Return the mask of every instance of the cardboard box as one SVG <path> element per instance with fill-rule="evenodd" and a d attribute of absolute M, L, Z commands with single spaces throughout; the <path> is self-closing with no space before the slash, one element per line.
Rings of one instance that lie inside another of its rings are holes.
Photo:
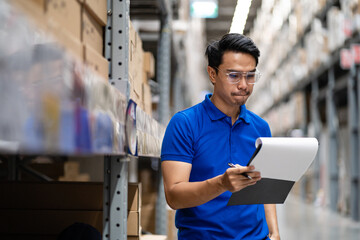
<path fill-rule="evenodd" d="M 150 232 L 155 232 L 155 220 L 156 222 L 155 215 L 155 210 L 156 202 L 155 202 L 152 204 L 142 205 L 141 212 L 141 225 L 143 230 Z"/>
<path fill-rule="evenodd" d="M 135 81 L 133 77 L 129 74 L 129 86 L 130 88 L 129 93 L 130 99 L 131 99 L 138 104 L 136 105 L 142 109 L 145 109 L 143 108 L 142 91 L 139 95 L 137 92 L 139 91 L 135 91 Z M 141 87 L 141 82 L 140 85 Z"/>
<path fill-rule="evenodd" d="M 153 235 L 149 234 L 147 235 L 143 235 L 139 238 L 142 240 L 167 240 L 167 236 L 165 235 Z"/>
<path fill-rule="evenodd" d="M 109 76 L 109 62 L 101 55 L 90 46 L 86 44 L 84 46 L 84 63 L 91 67 L 94 71 L 102 77 L 103 77 L 106 82 L 108 81 Z"/>
<path fill-rule="evenodd" d="M 128 212 L 127 221 L 127 235 L 130 236 L 138 236 L 141 234 L 140 221 L 140 212 L 136 211 L 130 211 Z"/>
<path fill-rule="evenodd" d="M 142 71 L 143 65 L 143 55 L 142 42 L 138 34 L 133 27 L 131 22 L 129 22 L 129 72 L 130 92 L 130 96 L 138 105 L 142 105 L 142 95 L 143 69 Z"/>
<path fill-rule="evenodd" d="M 155 232 L 155 208 L 157 199 L 157 195 L 158 193 L 154 191 L 150 192 L 150 191 L 147 192 L 143 191 L 142 199 L 141 216 L 141 225 L 143 230 L 150 232 Z"/>
<path fill-rule="evenodd" d="M 64 175 L 59 177 L 58 181 L 71 181 L 86 182 L 90 181 L 90 177 L 88 173 L 80 173 L 79 168 L 80 170 L 80 167 L 79 162 L 71 161 L 69 161 L 64 164 Z"/>
<path fill-rule="evenodd" d="M 33 9 L 37 9 L 44 14 L 45 14 L 45 8 L 46 10 L 45 0 L 26 0 L 28 1 L 20 0 L 13 0 L 9 3 L 12 4 L 16 4 L 16 6 L 21 8 L 23 9 L 27 9 L 31 11 L 33 11 Z"/>
<path fill-rule="evenodd" d="M 71 161 L 67 161 L 64 165 L 64 175 L 70 177 L 74 177 L 78 175 L 80 171 L 80 166 L 79 162 Z"/>
<path fill-rule="evenodd" d="M 152 116 L 152 98 L 150 85 L 147 83 L 143 82 L 142 84 L 143 90 L 143 108 L 144 112 L 148 114 L 150 116 Z"/>
<path fill-rule="evenodd" d="M 128 211 L 140 211 L 141 205 L 141 191 L 142 193 L 141 187 L 141 183 L 129 183 L 128 186 Z"/>
<path fill-rule="evenodd" d="M 81 35 L 81 39 L 84 44 L 87 45 L 91 46 L 96 52 L 103 56 L 103 50 L 104 38 L 103 33 L 104 35 L 104 30 L 100 23 L 96 21 L 96 20 L 85 7 L 82 10 Z"/>
<path fill-rule="evenodd" d="M 177 229 L 175 225 L 175 217 L 176 211 L 172 209 L 168 209 L 167 211 L 168 215 L 168 221 L 167 236 L 167 240 L 177 240 Z"/>
<path fill-rule="evenodd" d="M 7 182 L 0 182 L 0 191 L 5 197 L 0 197 L 0 209 L 24 209 L 22 210 L 30 209 L 34 210 L 38 209 L 59 210 L 88 210 L 101 211 L 103 208 L 103 183 L 88 182 Z"/>
<path fill-rule="evenodd" d="M 140 236 L 127 236 L 127 240 L 140 240 Z"/>
<path fill-rule="evenodd" d="M 50 235 L 35 234 L 30 235 L 22 234 L 12 234 L 10 235 L 1 235 L 1 239 L 4 240 L 25 240 L 23 239 L 30 240 L 58 240 L 58 234 Z"/>
<path fill-rule="evenodd" d="M 45 9 L 45 0 L 29 0 L 26 2 L 29 2 L 34 5 L 36 5 L 44 9 Z"/>
<path fill-rule="evenodd" d="M 155 74 L 155 60 L 153 54 L 150 52 L 144 52 L 143 63 L 143 68 L 146 77 L 144 79 L 146 83 L 149 78 L 153 78 Z"/>
<path fill-rule="evenodd" d="M 38 234 L 40 233 L 46 235 L 58 234 L 67 227 L 75 222 L 79 222 L 89 224 L 94 227 L 99 231 L 102 232 L 103 226 L 103 218 L 102 211 L 82 211 L 60 210 L 28 210 L 0 209 L 0 230 L 1 234 Z"/>
<path fill-rule="evenodd" d="M 166 236 L 165 235 L 161 235 L 147 234 L 148 235 L 134 236 L 127 236 L 127 240 L 168 240 Z"/>
<path fill-rule="evenodd" d="M 75 37 L 71 34 L 65 29 L 62 29 L 57 22 L 51 21 L 47 23 L 47 27 L 48 33 L 52 34 L 52 35 L 55 39 L 59 45 L 60 45 L 74 57 L 82 60 L 84 55 L 84 50 L 82 44 L 79 39 Z"/>
<path fill-rule="evenodd" d="M 80 2 L 76 0 L 46 0 L 46 15 L 49 21 L 55 21 L 61 29 L 57 30 L 65 30 L 70 33 L 74 37 L 79 40 L 81 39 L 81 12 L 82 7 Z"/>
<path fill-rule="evenodd" d="M 107 1 L 105 0 L 84 0 L 84 5 L 87 9 L 100 24 L 102 26 L 106 26 L 107 22 Z"/>
<path fill-rule="evenodd" d="M 43 28 L 41 29 L 46 29 L 45 10 L 45 0 L 33 0 L 29 1 L 19 0 L 12 0 L 10 3 L 17 9 L 18 9 L 22 12 L 28 17 L 29 17 L 32 22 L 38 27 Z"/>

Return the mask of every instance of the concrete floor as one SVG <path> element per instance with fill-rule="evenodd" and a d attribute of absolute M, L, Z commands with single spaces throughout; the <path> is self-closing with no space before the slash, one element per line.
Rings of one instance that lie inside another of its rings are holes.
<path fill-rule="evenodd" d="M 347 217 L 344 217 L 327 209 L 304 203 L 304 202 L 295 197 L 290 195 L 283 205 L 277 205 L 277 209 L 280 232 L 282 240 L 336 240 L 360 240 L 360 222 L 356 222 Z"/>

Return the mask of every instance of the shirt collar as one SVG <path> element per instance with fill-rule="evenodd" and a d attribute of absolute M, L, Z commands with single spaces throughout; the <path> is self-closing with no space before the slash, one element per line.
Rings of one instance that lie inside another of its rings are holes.
<path fill-rule="evenodd" d="M 211 120 L 218 120 L 223 118 L 227 116 L 227 115 L 222 112 L 211 102 L 210 98 L 212 95 L 213 94 L 208 94 L 205 96 L 205 100 L 203 102 L 205 108 Z"/>
<path fill-rule="evenodd" d="M 212 95 L 213 94 L 208 94 L 205 96 L 205 100 L 203 102 L 205 108 L 211 120 L 218 120 L 228 116 L 222 112 L 211 102 L 210 98 Z M 243 119 L 245 123 L 249 123 L 249 121 L 247 111 L 245 104 L 244 104 L 240 106 L 240 114 L 238 118 L 239 119 Z"/>

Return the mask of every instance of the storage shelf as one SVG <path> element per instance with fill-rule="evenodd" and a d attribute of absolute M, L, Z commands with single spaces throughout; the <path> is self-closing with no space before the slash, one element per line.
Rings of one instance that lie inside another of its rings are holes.
<path fill-rule="evenodd" d="M 293 89 L 291 89 L 287 92 L 280 98 L 273 103 L 272 106 L 264 110 L 261 114 L 262 116 L 266 116 L 270 111 L 278 107 L 282 103 L 287 101 L 293 94 L 297 92 L 302 91 L 310 86 L 312 81 L 318 81 L 320 76 L 326 74 L 329 69 L 333 67 L 339 67 L 340 57 L 340 53 L 341 49 L 345 48 L 349 48 L 352 43 L 358 43 L 360 40 L 360 33 L 355 33 L 352 38 L 347 40 L 344 46 L 339 47 L 339 48 L 329 55 L 332 56 L 328 61 L 312 71 L 306 77 L 301 80 L 295 85 Z M 340 77 L 345 74 L 348 74 L 349 71 L 344 71 L 336 77 Z"/>
<path fill-rule="evenodd" d="M 9 41 L 20 38 L 32 40 L 27 42 L 17 41 L 12 45 L 14 54 L 7 54 L 7 47 L 3 42 L 0 47 L 1 59 L 5 59 L 1 62 L 0 93 L 0 111 L 3 116 L 0 120 L 0 152 L 10 152 L 18 154 L 91 155 L 103 154 L 110 155 L 124 155 L 126 146 L 125 139 L 125 127 L 126 109 L 128 102 L 124 95 L 86 65 L 81 62 L 48 35 L 29 23 L 21 13 L 14 10 L 15 16 L 8 15 L 2 17 L 12 19 L 12 24 L 16 27 L 17 31 L 8 31 L 6 23 L 1 30 Z M 162 139 L 161 126 L 152 118 L 140 113 L 137 122 L 147 126 L 146 133 L 148 137 L 144 144 L 151 149 L 151 155 L 159 157 L 160 148 L 158 143 Z M 0 8 L 9 8 L 8 2 L 2 2 Z M 152 126 L 158 130 L 153 131 Z"/>
<path fill-rule="evenodd" d="M 318 19 L 324 22 L 326 18 L 326 15 L 330 8 L 335 5 L 339 4 L 339 0 L 330 0 L 328 1 L 327 1 L 324 7 L 318 11 L 318 13 L 314 15 L 310 22 L 307 25 L 302 33 L 298 38 L 298 39 L 295 44 L 291 47 L 291 49 L 279 63 L 277 68 L 281 68 L 290 58 L 291 54 L 293 54 L 297 48 L 301 47 L 304 43 L 305 36 L 310 32 L 312 23 L 314 19 Z M 274 76 L 275 72 L 274 72 L 270 74 L 270 78 Z M 267 61 L 269 56 L 268 56 L 266 57 L 264 62 L 266 62 Z M 283 28 L 284 24 L 279 31 L 280 33 Z M 294 11 L 292 10 L 290 14 Z"/>

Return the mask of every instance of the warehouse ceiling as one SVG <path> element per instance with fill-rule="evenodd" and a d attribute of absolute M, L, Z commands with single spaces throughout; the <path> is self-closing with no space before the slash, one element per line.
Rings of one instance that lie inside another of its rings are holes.
<path fill-rule="evenodd" d="M 156 19 L 160 19 L 161 15 L 165 13 L 166 9 L 165 0 L 130 0 L 130 18 L 133 19 L 152 20 Z"/>
<path fill-rule="evenodd" d="M 167 13 L 167 9 L 171 7 L 167 5 L 171 3 L 172 17 L 173 20 L 177 20 L 180 14 L 179 7 L 187 4 L 184 1 L 190 2 L 190 0 L 130 0 L 130 19 L 133 23 L 135 29 L 139 30 L 140 36 L 143 42 L 143 50 L 152 52 L 156 60 L 157 59 L 158 43 L 159 41 L 161 20 Z M 218 0 L 218 17 L 213 19 L 205 19 L 205 26 L 206 42 L 208 43 L 219 38 L 229 32 L 231 25 L 237 2 L 237 0 Z M 255 17 L 258 9 L 261 5 L 262 0 L 252 0 L 252 2 L 244 30 L 244 34 L 247 35 L 253 27 Z M 177 58 L 175 57 L 174 47 L 172 47 L 171 71 L 172 75 L 170 79 L 174 79 L 174 75 L 175 71 Z M 159 91 L 158 90 L 155 84 L 152 88 L 153 94 Z"/>
<path fill-rule="evenodd" d="M 174 21 L 178 18 L 179 12 L 179 6 L 182 6 L 182 0 L 130 0 L 130 20 L 140 20 L 139 26 L 141 29 L 140 36 L 143 41 L 143 50 L 152 52 L 156 59 L 157 55 L 157 51 L 160 26 L 160 21 L 167 12 L 167 3 L 171 3 L 171 7 Z M 218 17 L 213 19 L 205 19 L 206 27 L 206 42 L 210 42 L 219 38 L 223 35 L 229 32 L 237 2 L 237 0 L 218 0 Z M 262 0 L 252 0 L 252 2 L 245 27 L 244 32 L 245 36 L 252 29 L 258 8 L 261 6 Z"/>
<path fill-rule="evenodd" d="M 208 42 L 218 39 L 223 35 L 229 32 L 231 25 L 235 9 L 237 2 L 236 0 L 219 0 L 218 2 L 219 6 L 219 10 L 218 17 L 213 19 L 206 19 L 206 34 Z M 253 26 L 254 20 L 256 16 L 257 10 L 261 5 L 262 0 L 252 0 L 252 2 L 247 20 L 244 31 L 245 36 L 249 32 Z"/>
<path fill-rule="evenodd" d="M 206 19 L 206 39 L 209 43 L 209 41 L 217 39 L 228 32 L 229 32 L 232 20 L 237 2 L 237 0 L 218 0 L 219 10 L 218 17 L 213 19 Z M 161 16 L 166 13 L 166 7 L 165 0 L 130 0 L 130 19 L 150 20 L 154 20 L 161 19 Z M 250 30 L 253 26 L 254 20 L 256 16 L 257 10 L 261 5 L 262 0 L 252 0 L 252 2 L 244 31 L 244 34 L 248 34 Z M 178 3 L 182 0 L 166 0 L 172 3 L 172 7 L 173 15 L 174 19 L 176 19 L 180 4 Z"/>

